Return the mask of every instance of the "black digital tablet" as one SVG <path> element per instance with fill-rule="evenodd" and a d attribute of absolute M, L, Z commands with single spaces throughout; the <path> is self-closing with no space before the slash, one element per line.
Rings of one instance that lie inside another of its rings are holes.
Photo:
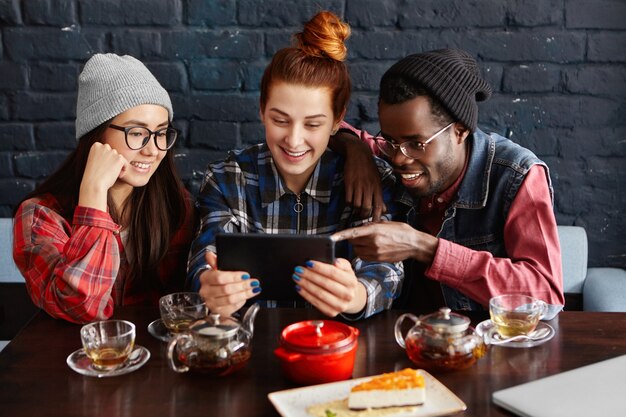
<path fill-rule="evenodd" d="M 284 234 L 236 233 L 224 233 L 216 235 L 216 245 L 218 269 L 247 271 L 253 277 L 260 280 L 262 291 L 258 298 L 282 301 L 299 299 L 292 276 L 296 266 L 303 266 L 307 260 L 315 260 L 330 263 L 335 261 L 335 245 L 330 236 Z"/>

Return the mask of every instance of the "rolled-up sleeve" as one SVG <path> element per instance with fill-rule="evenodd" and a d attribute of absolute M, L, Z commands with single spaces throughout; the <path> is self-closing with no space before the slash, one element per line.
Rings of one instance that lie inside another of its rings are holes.
<path fill-rule="evenodd" d="M 119 232 L 120 228 L 111 218 L 108 213 L 91 208 L 76 207 L 71 225 L 58 213 L 29 199 L 18 208 L 14 224 L 14 241 L 13 254 L 15 263 L 25 278 L 27 289 L 35 305 L 41 308 L 54 317 L 78 323 L 108 319 L 113 313 L 114 301 L 111 294 L 120 265 L 120 248 L 114 234 Z"/>
<path fill-rule="evenodd" d="M 386 263 L 366 262 L 357 257 L 353 262 L 353 266 L 356 275 L 359 281 L 365 288 L 367 292 L 367 300 L 365 308 L 360 314 L 354 315 L 346 315 L 346 318 L 356 320 L 369 317 L 386 309 L 391 308 L 393 301 L 399 296 L 404 276 L 403 266 L 401 262 L 397 263 Z"/>

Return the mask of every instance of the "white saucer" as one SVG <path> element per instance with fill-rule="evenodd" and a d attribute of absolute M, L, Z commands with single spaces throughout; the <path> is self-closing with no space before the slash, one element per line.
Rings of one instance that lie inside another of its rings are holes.
<path fill-rule="evenodd" d="M 160 318 L 151 322 L 148 326 L 148 330 L 151 335 L 156 338 L 160 340 L 165 342 L 169 342 L 171 338 L 172 338 L 174 334 L 168 330 L 164 323 Z"/>
<path fill-rule="evenodd" d="M 537 330 L 545 328 L 549 331 L 546 336 L 542 338 L 534 340 L 516 341 L 494 345 L 495 346 L 517 348 L 526 348 L 540 345 L 552 339 L 556 333 L 553 327 L 544 322 L 540 321 L 536 328 Z M 490 320 L 485 320 L 477 325 L 475 330 L 478 335 L 482 337 L 483 335 L 492 331 L 495 332 L 493 322 Z M 500 342 L 504 339 L 491 337 L 491 340 Z"/>
<path fill-rule="evenodd" d="M 74 352 L 67 357 L 66 362 L 70 368 L 80 374 L 99 378 L 117 376 L 132 372 L 138 369 L 148 361 L 151 355 L 148 349 L 139 345 L 135 345 L 135 348 L 125 363 L 119 368 L 109 371 L 98 370 L 93 367 L 91 361 L 84 351 L 84 349 L 80 349 Z"/>

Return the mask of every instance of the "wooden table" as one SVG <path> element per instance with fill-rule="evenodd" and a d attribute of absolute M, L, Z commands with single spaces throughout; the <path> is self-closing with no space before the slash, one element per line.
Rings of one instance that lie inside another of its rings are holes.
<path fill-rule="evenodd" d="M 292 322 L 321 317 L 316 311 L 301 309 L 261 309 L 256 319 L 252 359 L 246 368 L 228 377 L 218 378 L 189 374 L 176 374 L 166 365 L 165 344 L 154 338 L 147 332 L 147 324 L 158 317 L 156 308 L 119 308 L 115 318 L 128 319 L 137 325 L 137 343 L 148 348 L 152 355 L 147 364 L 135 372 L 111 378 L 98 379 L 77 374 L 66 365 L 66 356 L 80 347 L 79 326 L 53 319 L 40 311 L 0 354 L 0 416 L 186 416 L 276 416 L 277 412 L 267 398 L 267 393 L 295 387 L 281 375 L 278 359 L 273 354 L 281 329 Z M 621 355 L 626 353 L 626 313 L 565 312 L 549 323 L 558 331 L 552 340 L 540 346 L 524 349 L 495 347 L 472 368 L 462 371 L 432 374 L 468 404 L 463 416 L 511 416 L 508 412 L 492 404 L 491 395 L 493 391 Z M 360 329 L 359 346 L 353 377 L 361 377 L 401 369 L 412 365 L 393 338 L 393 324 L 401 311 L 389 311 L 353 325 Z M 476 315 L 472 317 L 474 324 L 487 316 Z"/>

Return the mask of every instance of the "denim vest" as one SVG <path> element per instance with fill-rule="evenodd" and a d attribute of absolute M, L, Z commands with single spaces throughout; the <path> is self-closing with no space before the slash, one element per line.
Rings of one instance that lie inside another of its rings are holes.
<path fill-rule="evenodd" d="M 504 227 L 510 207 L 525 177 L 532 166 L 538 164 L 546 166 L 546 175 L 552 199 L 553 189 L 546 165 L 529 150 L 503 137 L 493 133 L 488 135 L 478 130 L 468 138 L 470 152 L 467 169 L 454 201 L 446 210 L 443 222 L 437 237 L 445 239 L 475 250 L 491 252 L 494 257 L 508 257 L 504 243 Z M 446 305 L 454 310 L 484 310 L 482 306 L 462 293 L 442 283 L 442 292 Z M 411 207 L 406 214 L 405 221 L 415 227 L 415 204 L 406 193 L 400 200 L 404 205 L 410 202 Z M 422 279 L 413 275 L 412 279 Z"/>

